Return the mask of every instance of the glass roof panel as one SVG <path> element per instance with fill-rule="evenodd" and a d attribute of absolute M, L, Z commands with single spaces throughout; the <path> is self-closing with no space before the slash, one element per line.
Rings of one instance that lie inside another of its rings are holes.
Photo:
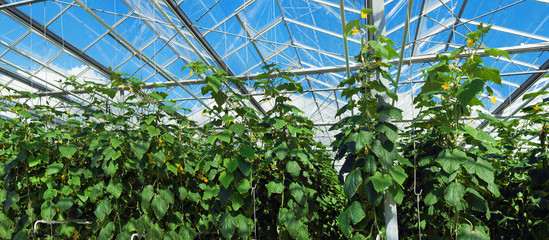
<path fill-rule="evenodd" d="M 0 67 L 24 77 L 33 74 L 41 81 L 57 80 L 65 74 L 105 82 L 108 66 L 151 82 L 160 82 L 189 79 L 189 69 L 181 70 L 190 61 L 204 61 L 213 66 L 227 65 L 234 75 L 249 75 L 259 73 L 263 64 L 278 64 L 281 69 L 292 71 L 310 71 L 298 79 L 310 93 L 292 95 L 292 99 L 318 123 L 334 123 L 334 112 L 346 102 L 341 96 L 341 91 L 324 91 L 337 86 L 346 74 L 339 0 L 226 0 L 178 1 L 170 0 L 136 1 L 119 0 L 107 1 L 83 1 L 89 9 L 125 39 L 120 39 L 87 12 L 76 1 L 47 1 L 16 7 L 22 14 L 11 14 L 8 10 L 0 10 Z M 499 69 L 502 75 L 502 86 L 489 83 L 496 96 L 496 103 L 482 99 L 488 111 L 493 111 L 525 82 L 533 72 L 541 73 L 539 67 L 548 65 L 549 25 L 549 2 L 529 0 L 475 1 L 455 0 L 414 1 L 404 54 L 404 63 L 398 92 L 401 97 L 397 105 L 405 109 L 404 115 L 409 119 L 420 111 L 409 109 L 410 102 L 423 84 L 421 69 L 435 65 L 434 54 L 453 50 L 466 44 L 465 35 L 481 22 L 494 25 L 484 40 L 485 46 L 503 48 L 510 51 L 511 59 L 488 57 L 483 58 L 487 65 Z M 385 31 L 396 44 L 398 52 L 402 43 L 408 0 L 381 1 L 370 1 L 374 4 L 384 3 L 384 12 L 377 12 L 372 20 L 385 22 Z M 181 106 L 199 112 L 204 107 L 181 86 L 157 89 L 167 91 L 170 99 L 178 99 Z M 346 22 L 357 19 L 365 1 L 344 0 Z M 351 65 L 357 66 L 352 57 L 358 53 L 362 36 L 358 35 L 348 37 L 348 52 Z M 507 115 L 523 105 L 518 100 L 502 112 Z M 14 20 L 22 16 L 35 24 L 31 34 L 27 24 Z M 47 25 L 48 29 L 59 37 L 39 31 L 36 24 Z M 184 86 L 189 92 L 198 93 L 202 84 Z M 525 91 L 544 88 L 547 84 L 544 79 Z M 134 47 L 152 60 L 140 59 Z M 62 46 L 63 40 L 77 48 L 76 50 Z M 175 12 L 168 7 L 177 2 L 181 3 Z M 261 106 L 267 110 L 271 106 L 262 101 Z M 206 95 L 202 100 L 208 104 L 212 102 Z M 396 68 L 390 68 L 390 72 L 396 77 Z M 47 68 L 33 60 L 48 64 Z M 192 116 L 203 120 L 199 113 Z M 164 67 L 155 71 L 152 66 Z M 17 83 L 23 89 L 25 84 Z M 430 59 L 418 62 L 422 58 Z"/>

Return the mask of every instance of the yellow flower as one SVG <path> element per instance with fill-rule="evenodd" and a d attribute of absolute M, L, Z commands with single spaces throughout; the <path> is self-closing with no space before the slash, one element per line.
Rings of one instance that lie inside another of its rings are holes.
<path fill-rule="evenodd" d="M 237 103 L 234 103 L 234 107 L 237 107 Z"/>
<path fill-rule="evenodd" d="M 365 10 L 362 10 L 361 13 L 361 18 L 367 19 L 365 18 L 367 18 L 367 14 Z"/>
<path fill-rule="evenodd" d="M 441 85 L 441 87 L 445 90 L 449 90 L 450 88 L 450 84 L 447 82 L 446 81 L 444 85 Z"/>
<path fill-rule="evenodd" d="M 62 144 L 64 142 L 61 140 L 59 140 L 59 143 Z"/>
<path fill-rule="evenodd" d="M 539 111 L 540 109 L 540 108 L 537 104 L 535 107 L 534 105 L 534 110 Z"/>
<path fill-rule="evenodd" d="M 63 175 L 62 174 L 61 178 L 64 182 L 65 179 L 65 176 Z"/>
<path fill-rule="evenodd" d="M 28 108 L 25 108 L 25 111 L 28 111 Z"/>
<path fill-rule="evenodd" d="M 457 57 L 453 60 L 457 62 L 458 60 L 459 62 L 459 57 L 458 59 Z"/>
<path fill-rule="evenodd" d="M 216 131 L 215 130 L 214 135 L 218 135 L 218 132 Z"/>
<path fill-rule="evenodd" d="M 475 40 L 469 39 L 467 41 L 467 47 L 471 47 L 473 45 L 474 41 Z"/>
<path fill-rule="evenodd" d="M 353 28 L 352 31 L 351 35 L 353 36 L 357 34 L 359 30 L 355 28 Z"/>
<path fill-rule="evenodd" d="M 496 103 L 496 98 L 494 95 L 491 99 L 492 104 L 493 103 Z"/>
<path fill-rule="evenodd" d="M 204 114 L 204 110 L 201 115 L 203 118 Z"/>
<path fill-rule="evenodd" d="M 68 114 L 70 114 L 70 111 L 68 110 L 65 112 Z"/>
<path fill-rule="evenodd" d="M 192 68 L 189 75 L 193 75 L 193 71 Z"/>
<path fill-rule="evenodd" d="M 78 238 L 78 236 L 79 232 L 75 230 L 73 238 L 75 240 L 79 239 Z"/>
<path fill-rule="evenodd" d="M 208 180 L 205 176 L 203 179 L 204 182 L 208 183 Z"/>
<path fill-rule="evenodd" d="M 220 148 L 223 149 L 224 149 L 224 145 L 220 145 Z"/>
<path fill-rule="evenodd" d="M 133 92 L 133 89 L 131 88 L 128 90 L 131 92 Z"/>
<path fill-rule="evenodd" d="M 431 127 L 430 123 L 428 123 L 426 127 L 429 128 Z"/>
<path fill-rule="evenodd" d="M 452 139 L 451 142 L 452 143 L 456 142 Z"/>
<path fill-rule="evenodd" d="M 188 130 L 190 128 L 191 127 L 187 124 L 186 126 Z"/>
<path fill-rule="evenodd" d="M 122 85 L 119 87 L 123 90 L 125 87 L 126 86 Z"/>
<path fill-rule="evenodd" d="M 159 142 L 161 145 L 163 141 L 161 140 L 163 139 L 159 139 Z"/>
<path fill-rule="evenodd" d="M 90 126 L 90 124 L 88 123 L 85 124 L 88 126 Z"/>
<path fill-rule="evenodd" d="M 13 98 L 14 97 L 10 96 L 10 100 L 13 100 Z"/>
<path fill-rule="evenodd" d="M 381 66 L 381 63 L 382 62 L 378 61 L 375 63 L 379 66 Z"/>
<path fill-rule="evenodd" d="M 286 116 L 286 120 L 289 121 L 291 117 L 290 116 Z"/>

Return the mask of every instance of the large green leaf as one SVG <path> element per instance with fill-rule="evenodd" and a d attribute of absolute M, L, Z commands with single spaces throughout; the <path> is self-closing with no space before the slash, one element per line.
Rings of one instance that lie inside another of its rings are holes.
<path fill-rule="evenodd" d="M 472 174 L 476 174 L 477 176 L 483 180 L 488 183 L 493 183 L 494 181 L 494 170 L 490 163 L 488 161 L 481 159 L 476 160 L 478 161 L 471 159 L 466 162 L 463 165 L 467 171 L 468 172 Z"/>
<path fill-rule="evenodd" d="M 306 201 L 307 201 L 305 193 L 301 185 L 295 182 L 292 182 L 289 187 L 290 189 L 290 193 L 294 198 L 300 205 L 305 205 Z"/>
<path fill-rule="evenodd" d="M 231 239 L 232 236 L 234 232 L 235 226 L 234 220 L 232 216 L 228 213 L 223 213 L 221 216 L 219 221 L 221 234 L 222 234 L 225 239 Z"/>
<path fill-rule="evenodd" d="M 62 156 L 66 158 L 70 158 L 76 153 L 77 149 L 77 147 L 72 145 L 63 145 L 58 147 L 60 151 Z"/>
<path fill-rule="evenodd" d="M 150 142 L 148 141 L 138 141 L 134 143 L 136 144 L 131 144 L 133 145 L 133 149 L 137 158 L 137 159 L 141 159 L 143 156 L 148 150 L 150 146 Z"/>
<path fill-rule="evenodd" d="M 449 205 L 453 207 L 456 207 L 460 201 L 461 200 L 463 199 L 465 192 L 465 187 L 461 184 L 456 182 L 452 182 L 446 188 L 445 187 L 444 198 Z"/>
<path fill-rule="evenodd" d="M 343 188 L 344 188 L 344 192 L 347 199 L 351 199 L 355 193 L 362 182 L 362 174 L 360 170 L 361 169 L 354 169 L 347 175 Z"/>
<path fill-rule="evenodd" d="M 457 98 L 462 105 L 467 106 L 471 103 L 471 102 L 476 96 L 478 94 L 483 90 L 484 85 L 484 81 L 478 78 L 476 78 L 466 83 L 460 87 L 457 93 Z"/>
<path fill-rule="evenodd" d="M 403 111 L 389 104 L 386 105 L 382 106 L 381 106 L 377 109 L 379 115 L 382 116 L 387 116 L 392 118 L 393 119 L 401 121 L 403 117 L 402 114 Z"/>
<path fill-rule="evenodd" d="M 353 201 L 351 205 L 349 206 L 350 218 L 353 224 L 355 224 L 355 225 L 361 221 L 366 215 L 362 206 L 358 201 Z"/>
<path fill-rule="evenodd" d="M 63 167 L 64 166 L 63 163 L 51 163 L 47 168 L 45 172 L 45 175 L 51 175 L 56 173 L 60 171 Z"/>
<path fill-rule="evenodd" d="M 112 222 L 108 222 L 107 224 L 102 227 L 97 239 L 100 240 L 109 240 L 113 238 L 114 237 L 115 227 L 114 223 Z M 76 237 L 75 238 L 76 240 Z"/>
<path fill-rule="evenodd" d="M 230 184 L 234 178 L 234 176 L 230 173 L 228 173 L 224 171 L 220 174 L 219 179 L 224 187 L 227 189 L 228 189 Z"/>
<path fill-rule="evenodd" d="M 458 240 L 486 240 L 490 239 L 489 235 L 485 232 L 481 230 L 476 227 L 473 229 L 472 225 L 466 224 L 462 224 L 459 228 L 458 234 L 457 237 Z"/>
<path fill-rule="evenodd" d="M 275 147 L 273 150 L 276 156 L 279 160 L 283 160 L 286 156 L 289 150 L 288 146 L 286 142 L 282 142 L 282 143 Z"/>
<path fill-rule="evenodd" d="M 448 173 L 452 173 L 459 168 L 462 164 L 470 159 L 466 154 L 466 153 L 458 149 L 455 149 L 451 151 L 449 150 L 445 150 L 437 157 L 436 161 L 440 163 L 443 169 Z"/>
<path fill-rule="evenodd" d="M 400 185 L 402 185 L 407 177 L 407 176 L 404 170 L 401 166 L 395 165 L 397 166 L 393 166 L 389 171 L 390 174 L 396 182 Z"/>
<path fill-rule="evenodd" d="M 121 195 L 123 190 L 123 186 L 119 179 L 111 179 L 107 187 L 107 192 L 114 196 L 115 198 L 119 198 Z"/>
<path fill-rule="evenodd" d="M 270 197 L 272 193 L 275 193 L 280 194 L 283 192 L 284 188 L 284 187 L 283 183 L 279 180 L 275 180 L 270 182 L 266 185 L 266 187 L 268 191 L 268 196 Z"/>
<path fill-rule="evenodd" d="M 350 210 L 348 209 L 344 209 L 346 210 L 342 211 L 338 218 L 338 225 L 345 237 L 349 238 L 352 230 L 352 227 L 350 223 Z"/>
<path fill-rule="evenodd" d="M 379 192 L 380 192 L 392 185 L 392 181 L 391 176 L 387 174 L 383 174 L 379 172 L 374 172 L 376 173 L 372 176 L 370 178 L 376 191 Z"/>
<path fill-rule="evenodd" d="M 169 207 L 169 202 L 163 198 L 159 195 L 155 195 L 151 203 L 151 208 L 152 208 L 155 215 L 159 220 L 163 218 L 163 217 L 166 213 Z"/>
<path fill-rule="evenodd" d="M 214 92 L 218 92 L 220 90 L 222 83 L 222 79 L 216 76 L 212 75 L 208 75 L 207 77 L 206 75 L 206 83 L 210 86 L 211 86 Z"/>
<path fill-rule="evenodd" d="M 98 204 L 96 210 L 95 209 L 94 214 L 98 219 L 99 221 L 103 221 L 107 215 L 111 212 L 111 204 L 109 200 L 108 199 L 104 199 Z"/>
<path fill-rule="evenodd" d="M 246 144 L 244 144 L 240 146 L 239 150 L 239 154 L 244 157 L 252 159 L 255 157 L 255 150 L 254 152 L 253 148 Z"/>
<path fill-rule="evenodd" d="M 388 169 L 393 165 L 393 161 L 399 156 L 394 143 L 388 140 L 381 142 L 381 141 L 377 139 L 373 141 L 372 146 L 372 150 L 374 153 L 379 159 L 383 166 L 384 167 Z"/>
<path fill-rule="evenodd" d="M 301 172 L 301 168 L 297 162 L 295 161 L 289 161 L 286 166 L 286 171 L 292 175 L 290 176 L 297 177 L 299 176 Z"/>

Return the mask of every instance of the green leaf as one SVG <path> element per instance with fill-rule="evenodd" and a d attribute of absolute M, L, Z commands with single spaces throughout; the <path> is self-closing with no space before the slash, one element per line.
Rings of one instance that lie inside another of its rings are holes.
<path fill-rule="evenodd" d="M 64 166 L 63 163 L 53 163 L 49 165 L 46 170 L 45 175 L 51 175 L 56 173 L 60 171 L 63 167 Z"/>
<path fill-rule="evenodd" d="M 230 125 L 229 129 L 236 133 L 237 135 L 242 136 L 244 135 L 246 128 L 242 125 L 239 123 L 234 123 Z"/>
<path fill-rule="evenodd" d="M 484 49 L 486 54 L 492 56 L 496 57 L 500 56 L 504 56 L 508 58 L 509 59 L 511 59 L 510 55 L 507 52 L 507 51 L 494 48 L 485 47 Z"/>
<path fill-rule="evenodd" d="M 443 169 L 448 173 L 452 173 L 459 168 L 462 164 L 470 159 L 466 154 L 466 153 L 458 149 L 455 149 L 450 152 L 449 150 L 445 150 L 437 157 L 436 161 L 440 163 Z"/>
<path fill-rule="evenodd" d="M 269 182 L 266 186 L 266 187 L 268 191 L 268 196 L 270 197 L 272 193 L 275 193 L 280 194 L 283 192 L 284 188 L 284 186 L 280 180 L 276 180 Z"/>
<path fill-rule="evenodd" d="M 165 199 L 158 195 L 155 195 L 151 203 L 151 208 L 152 208 L 155 215 L 159 220 L 163 218 L 163 217 L 166 213 L 169 207 L 169 203 Z"/>
<path fill-rule="evenodd" d="M 346 209 L 339 215 L 338 220 L 338 225 L 345 237 L 349 238 L 352 230 L 352 227 L 350 223 L 350 210 L 348 209 Z"/>
<path fill-rule="evenodd" d="M 231 174 L 224 171 L 220 174 L 219 178 L 221 182 L 224 187 L 224 188 L 228 189 L 230 184 L 234 178 L 235 177 Z"/>
<path fill-rule="evenodd" d="M 378 108 L 378 114 L 381 116 L 387 116 L 399 121 L 403 119 L 402 110 L 395 107 L 389 104 L 385 105 Z"/>
<path fill-rule="evenodd" d="M 374 174 L 374 173 L 377 169 L 377 162 L 374 156 L 370 155 L 366 155 L 365 158 L 364 162 L 364 166 L 363 168 L 366 173 Z"/>
<path fill-rule="evenodd" d="M 393 160 L 397 159 L 399 155 L 397 151 L 396 152 L 395 144 L 387 139 L 383 144 L 380 140 L 376 139 L 375 139 L 372 144 L 372 150 L 374 153 L 379 159 L 382 164 L 382 166 L 388 169 L 393 165 Z"/>
<path fill-rule="evenodd" d="M 220 89 L 222 84 L 222 80 L 218 77 L 213 75 L 209 75 L 207 76 L 206 77 L 206 84 L 212 87 L 213 91 L 217 93 Z"/>
<path fill-rule="evenodd" d="M 465 187 L 461 184 L 456 182 L 452 182 L 445 188 L 444 197 L 445 200 L 450 206 L 455 207 L 457 206 L 461 199 L 463 199 L 465 192 Z"/>
<path fill-rule="evenodd" d="M 114 236 L 115 226 L 113 222 L 108 222 L 107 224 L 102 227 L 101 226 L 101 231 L 100 231 L 97 239 L 100 240 L 109 240 L 113 238 Z M 76 237 L 75 238 L 76 240 Z"/>
<path fill-rule="evenodd" d="M 398 132 L 398 128 L 394 125 L 390 123 L 386 122 L 382 122 L 376 126 L 376 132 L 383 133 L 387 138 L 393 142 L 395 142 L 398 138 L 399 137 Z"/>
<path fill-rule="evenodd" d="M 123 190 L 123 186 L 119 179 L 111 179 L 107 187 L 107 192 L 114 196 L 115 198 L 119 198 Z"/>
<path fill-rule="evenodd" d="M 152 155 L 152 159 L 158 166 L 162 166 L 164 165 L 164 161 L 166 158 L 166 157 L 162 150 L 157 151 L 159 152 L 154 152 Z"/>
<path fill-rule="evenodd" d="M 77 149 L 77 147 L 72 145 L 63 145 L 58 147 L 60 151 L 62 156 L 66 158 L 70 158 L 76 153 Z"/>
<path fill-rule="evenodd" d="M 219 195 L 220 189 L 219 185 L 214 185 L 213 187 L 208 185 L 204 191 L 202 199 L 205 200 L 206 200 L 210 199 Z"/>
<path fill-rule="evenodd" d="M 112 146 L 112 147 L 116 149 L 119 146 L 124 142 L 123 139 L 115 137 L 113 137 L 113 139 L 112 137 L 110 141 Z"/>
<path fill-rule="evenodd" d="M 352 133 L 348 136 L 345 142 L 346 144 L 350 144 L 349 145 L 352 150 L 353 148 L 355 153 L 358 152 L 366 146 L 371 143 L 373 139 L 373 136 L 371 132 L 360 130 L 362 131 Z"/>
<path fill-rule="evenodd" d="M 98 204 L 96 210 L 94 211 L 94 215 L 97 217 L 100 222 L 104 220 L 107 215 L 111 212 L 111 204 L 109 200 L 108 199 L 104 199 Z"/>
<path fill-rule="evenodd" d="M 228 213 L 223 213 L 220 218 L 219 223 L 220 221 L 220 230 L 222 234 L 225 239 L 231 239 L 232 236 L 234 232 L 235 226 L 234 220 L 232 216 Z"/>
<path fill-rule="evenodd" d="M 242 194 L 247 192 L 248 190 L 249 192 L 250 187 L 250 183 L 248 179 L 244 179 L 239 183 L 238 183 L 236 187 L 237 187 L 238 192 Z"/>
<path fill-rule="evenodd" d="M 139 161 L 148 150 L 150 146 L 150 142 L 148 141 L 138 141 L 134 144 L 132 144 L 133 146 L 133 150 L 135 151 L 135 155 Z"/>
<path fill-rule="evenodd" d="M 472 225 L 466 224 L 462 224 L 459 229 L 457 237 L 458 240 L 488 240 L 490 239 L 487 233 L 478 229 L 478 228 L 473 229 Z"/>
<path fill-rule="evenodd" d="M 360 170 L 358 169 L 353 169 L 347 176 L 345 180 L 344 187 L 343 185 L 345 195 L 347 199 L 351 199 L 355 193 L 362 182 L 362 174 Z"/>
<path fill-rule="evenodd" d="M 388 50 L 383 47 L 379 42 L 371 40 L 372 41 L 368 41 L 368 43 L 371 47 L 379 51 L 380 56 L 386 59 L 389 59 L 389 55 Z"/>
<path fill-rule="evenodd" d="M 160 129 L 156 128 L 153 126 L 149 126 L 147 129 L 151 138 L 156 136 L 160 134 Z"/>
<path fill-rule="evenodd" d="M 186 199 L 188 193 L 185 187 L 181 186 L 179 188 L 178 186 L 178 190 L 179 196 L 178 194 L 179 200 L 181 200 L 182 201 Z"/>
<path fill-rule="evenodd" d="M 238 165 L 238 160 L 234 158 L 225 158 L 223 161 L 223 166 L 227 168 L 231 173 L 237 169 Z"/>
<path fill-rule="evenodd" d="M 428 206 L 432 205 L 438 202 L 438 197 L 434 194 L 432 193 L 434 192 L 430 192 L 425 196 L 424 201 L 425 205 Z"/>
<path fill-rule="evenodd" d="M 472 174 L 476 174 L 477 176 L 483 180 L 488 183 L 493 183 L 494 181 L 494 170 L 490 163 L 487 161 L 482 159 L 478 159 L 475 163 L 475 161 L 471 159 L 466 162 L 463 165 L 467 171 L 468 172 Z"/>
<path fill-rule="evenodd" d="M 246 144 L 244 144 L 240 146 L 239 150 L 239 154 L 244 157 L 246 158 L 253 159 L 255 157 L 255 153 L 254 149 L 250 146 Z"/>
<path fill-rule="evenodd" d="M 375 172 L 373 176 L 370 177 L 371 180 L 376 191 L 379 192 L 380 192 L 392 185 L 392 181 L 391 176 L 386 174 L 382 174 L 379 172 Z"/>
<path fill-rule="evenodd" d="M 273 150 L 276 156 L 279 160 L 283 160 L 286 156 L 289 150 L 288 146 L 286 142 L 282 142 L 282 143 L 275 147 Z"/>
<path fill-rule="evenodd" d="M 279 130 L 286 125 L 286 121 L 282 119 L 278 118 L 273 118 L 273 122 L 274 121 L 273 125 L 277 131 L 278 130 Z"/>
<path fill-rule="evenodd" d="M 482 91 L 484 86 L 484 81 L 478 78 L 474 78 L 471 82 L 466 83 L 460 87 L 457 93 L 457 97 L 461 104 L 465 106 L 467 106 L 471 103 L 472 99 L 476 97 L 476 95 Z"/>
<path fill-rule="evenodd" d="M 253 223 L 252 219 L 248 218 L 241 214 L 239 214 L 232 220 L 236 223 L 235 224 L 238 229 L 238 234 L 241 240 L 242 239 L 247 239 L 250 235 L 252 230 L 253 224 Z"/>
<path fill-rule="evenodd" d="M 358 201 L 353 201 L 351 205 L 349 206 L 350 218 L 353 224 L 355 224 L 355 225 L 361 221 L 366 215 L 362 206 Z"/>
<path fill-rule="evenodd" d="M 290 189 L 290 193 L 299 204 L 303 206 L 304 205 L 305 205 L 307 201 L 305 193 L 301 185 L 295 182 L 291 182 L 289 187 Z"/>
<path fill-rule="evenodd" d="M 402 185 L 407 177 L 407 176 L 403 168 L 397 165 L 395 166 L 393 166 L 389 171 L 390 174 L 397 183 L 402 186 Z"/>
<path fill-rule="evenodd" d="M 299 176 L 301 172 L 301 168 L 297 162 L 292 160 L 293 161 L 289 161 L 286 166 L 286 171 L 292 175 L 290 176 L 297 177 Z"/>

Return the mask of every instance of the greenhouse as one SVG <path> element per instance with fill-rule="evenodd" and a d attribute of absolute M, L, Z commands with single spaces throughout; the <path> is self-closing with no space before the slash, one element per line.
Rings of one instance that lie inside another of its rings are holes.
<path fill-rule="evenodd" d="M 0 214 L 0 239 L 404 239 L 549 239 L 549 0 L 420 0 L 0 0 Z"/>

